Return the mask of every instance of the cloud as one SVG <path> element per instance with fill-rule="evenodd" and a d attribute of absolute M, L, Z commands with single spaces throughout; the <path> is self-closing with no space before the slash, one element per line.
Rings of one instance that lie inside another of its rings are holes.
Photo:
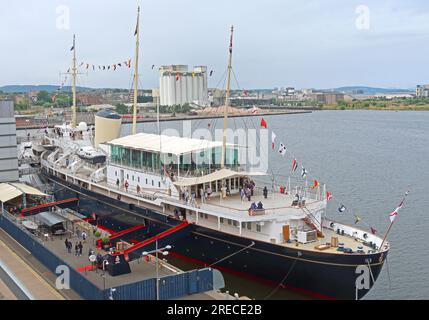
<path fill-rule="evenodd" d="M 357 16 L 354 9 L 363 2 L 332 0 L 320 1 L 276 0 L 225 0 L 209 1 L 187 0 L 147 0 L 140 2 L 142 7 L 141 72 L 141 83 L 144 88 L 158 87 L 158 75 L 151 65 L 172 64 L 207 65 L 216 72 L 209 85 L 215 86 L 226 67 L 229 25 L 234 24 L 236 28 L 234 48 L 234 68 L 240 87 L 257 88 L 292 85 L 299 87 L 325 87 L 356 83 L 383 86 L 414 86 L 417 80 L 424 81 L 425 75 L 421 66 L 425 64 L 429 44 L 427 40 L 429 27 L 429 3 L 413 0 L 407 2 L 396 0 L 385 2 L 366 0 L 365 4 L 370 10 L 371 26 L 369 30 L 357 30 L 355 22 Z M 69 50 L 73 33 L 77 34 L 77 52 L 80 61 L 89 61 L 96 64 L 108 64 L 134 56 L 134 31 L 137 1 L 91 0 L 38 1 L 34 0 L 1 0 L 0 8 L 0 40 L 5 49 L 0 52 L 0 84 L 20 84 L 60 83 L 59 72 L 67 69 L 71 61 Z M 121 72 L 91 73 L 87 76 L 81 76 L 81 85 L 96 87 L 115 87 L 130 88 L 131 72 Z M 56 25 L 56 8 L 60 5 L 70 6 L 70 30 L 57 30 Z"/>

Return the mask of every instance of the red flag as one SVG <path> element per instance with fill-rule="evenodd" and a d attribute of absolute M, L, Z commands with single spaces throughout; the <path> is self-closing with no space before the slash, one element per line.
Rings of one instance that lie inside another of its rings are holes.
<path fill-rule="evenodd" d="M 264 119 L 263 117 L 261 120 L 261 125 L 260 123 L 261 127 L 265 127 L 263 128 L 267 129 L 267 123 Z"/>
<path fill-rule="evenodd" d="M 295 172 L 296 171 L 298 166 L 297 161 L 295 158 L 293 161 L 292 172 Z"/>
<path fill-rule="evenodd" d="M 320 184 L 319 183 L 317 180 L 314 180 L 314 185 L 310 187 L 312 188 L 310 189 L 317 189 L 315 188 L 319 187 Z"/>
<path fill-rule="evenodd" d="M 328 192 L 327 191 L 326 196 L 327 201 L 330 201 L 331 200 L 333 196 L 332 197 L 332 193 Z"/>
<path fill-rule="evenodd" d="M 374 236 L 375 235 L 377 234 L 377 230 L 375 228 L 371 227 L 371 232 Z"/>

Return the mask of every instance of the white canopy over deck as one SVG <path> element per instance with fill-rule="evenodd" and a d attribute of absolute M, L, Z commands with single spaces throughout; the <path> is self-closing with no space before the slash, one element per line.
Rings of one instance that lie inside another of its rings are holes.
<path fill-rule="evenodd" d="M 159 135 L 144 133 L 137 133 L 139 134 L 125 136 L 108 142 L 107 144 L 140 150 L 149 151 L 157 153 L 172 154 L 177 156 L 201 151 L 218 147 L 222 147 L 222 141 L 214 141 L 199 139 L 188 138 L 173 136 Z M 227 147 L 234 147 L 234 144 L 227 144 Z"/>
<path fill-rule="evenodd" d="M 173 184 L 180 187 L 186 187 L 191 186 L 208 183 L 221 180 L 235 177 L 252 176 L 258 176 L 267 175 L 266 173 L 260 172 L 237 172 L 232 170 L 226 169 L 221 169 L 219 170 L 204 176 L 188 178 L 180 178 Z"/>
<path fill-rule="evenodd" d="M 0 184 L 0 201 L 3 203 L 11 200 L 24 194 L 39 196 L 45 196 L 47 195 L 43 193 L 37 189 L 22 183 L 4 183 Z"/>

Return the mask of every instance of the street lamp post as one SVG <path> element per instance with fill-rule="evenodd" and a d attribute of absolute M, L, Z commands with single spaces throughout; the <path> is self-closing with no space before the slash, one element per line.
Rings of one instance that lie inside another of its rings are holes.
<path fill-rule="evenodd" d="M 160 282 L 159 275 L 159 262 L 158 253 L 162 253 L 163 256 L 167 256 L 169 253 L 169 252 L 165 250 L 171 250 L 171 245 L 168 245 L 163 248 L 159 248 L 158 250 L 158 240 L 156 240 L 155 245 L 155 250 L 148 252 L 146 252 L 146 251 L 142 253 L 142 256 L 147 256 L 151 254 L 155 253 L 156 261 L 156 300 L 159 300 L 159 280 Z"/>

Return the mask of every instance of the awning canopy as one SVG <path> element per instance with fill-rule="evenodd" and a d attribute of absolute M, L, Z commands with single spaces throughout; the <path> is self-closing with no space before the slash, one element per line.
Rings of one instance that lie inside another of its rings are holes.
<path fill-rule="evenodd" d="M 180 178 L 174 183 L 176 186 L 183 187 L 195 185 L 202 184 L 234 177 L 251 176 L 262 175 L 266 175 L 265 173 L 257 172 L 237 172 L 232 170 L 226 169 L 221 169 L 219 170 L 207 175 L 199 177 L 185 178 Z"/>
<path fill-rule="evenodd" d="M 140 150 L 166 154 L 181 155 L 211 149 L 217 147 L 222 147 L 222 141 L 215 141 L 199 139 L 188 138 L 173 136 L 159 135 L 143 133 L 139 133 L 137 134 L 123 137 L 107 142 L 107 144 Z M 227 144 L 228 147 L 234 147 L 234 144 Z"/>
<path fill-rule="evenodd" d="M 25 194 L 33 195 L 38 196 L 46 196 L 46 194 L 41 192 L 37 189 L 22 183 L 1 183 L 0 186 L 0 201 L 3 202 L 3 203 Z"/>
<path fill-rule="evenodd" d="M 49 227 L 51 227 L 57 224 L 63 223 L 67 221 L 66 219 L 54 213 L 48 212 L 42 212 L 34 216 L 35 220 Z"/>

